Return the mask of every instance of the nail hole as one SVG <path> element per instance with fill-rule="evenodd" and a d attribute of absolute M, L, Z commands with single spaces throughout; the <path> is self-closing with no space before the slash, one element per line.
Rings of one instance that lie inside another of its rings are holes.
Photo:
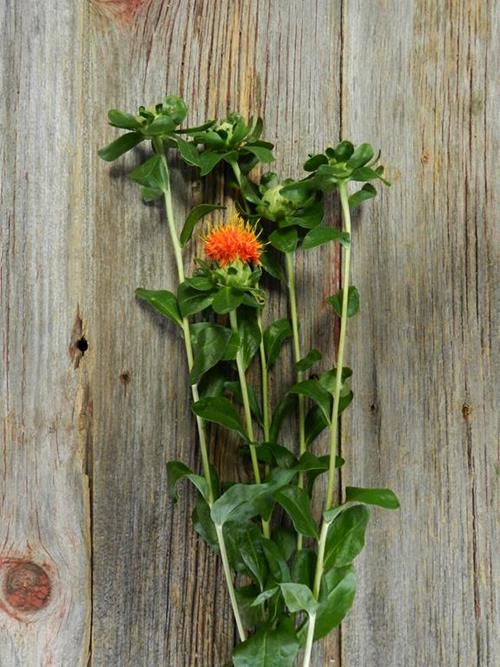
<path fill-rule="evenodd" d="M 121 383 L 125 385 L 129 383 L 131 379 L 130 373 L 127 371 L 125 371 L 121 373 L 119 377 Z"/>
<path fill-rule="evenodd" d="M 76 347 L 81 351 L 82 355 L 82 357 L 86 350 L 87 352 L 88 347 L 88 343 L 85 337 L 83 335 L 76 343 Z"/>

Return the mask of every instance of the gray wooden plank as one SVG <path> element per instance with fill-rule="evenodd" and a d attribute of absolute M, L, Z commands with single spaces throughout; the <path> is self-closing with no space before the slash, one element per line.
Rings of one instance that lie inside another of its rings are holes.
<path fill-rule="evenodd" d="M 0 9 L 2 78 L 0 163 L 1 173 L 0 355 L 2 360 L 0 392 L 1 429 L 0 442 L 0 664 L 6 667 L 34 665 L 86 665 L 90 634 L 90 558 L 88 484 L 86 467 L 88 356 L 82 356 L 76 345 L 82 334 L 78 314 L 87 306 L 82 281 L 89 236 L 81 215 L 81 157 L 78 147 L 81 101 L 79 79 L 80 15 L 73 4 L 56 1 L 48 5 L 21 1 L 3 3 Z"/>
<path fill-rule="evenodd" d="M 96 310 L 89 332 L 96 349 L 94 404 L 95 430 L 93 483 L 94 587 L 93 665 L 166 665 L 170 667 L 222 665 L 229 659 L 234 631 L 219 564 L 192 533 L 189 517 L 194 496 L 186 488 L 174 512 L 165 495 L 165 460 L 178 458 L 198 467 L 193 425 L 189 417 L 184 358 L 171 327 L 161 324 L 134 301 L 133 292 L 137 285 L 173 288 L 173 265 L 159 209 L 142 205 L 135 187 L 124 179 L 122 166 L 107 167 L 99 162 L 94 151 L 114 134 L 105 124 L 106 111 L 113 106 L 131 110 L 142 102 L 153 103 L 166 93 L 183 94 L 192 109 L 189 119 L 194 122 L 232 110 L 264 114 L 267 137 L 279 141 L 277 166 L 285 176 L 298 175 L 304 155 L 338 138 L 337 90 L 340 55 L 339 25 L 340 5 L 321 0 L 311 3 L 277 1 L 250 3 L 224 2 L 151 2 L 131 13 L 114 12 L 108 3 L 93 3 L 86 38 L 86 95 L 90 102 L 88 172 L 90 218 L 95 224 Z M 325 348 L 331 345 L 327 311 L 322 306 L 326 290 L 330 293 L 337 277 L 329 273 L 327 287 L 312 257 L 298 265 L 302 315 L 308 344 L 312 335 Z M 211 451 L 230 478 L 239 467 L 233 442 L 218 434 Z M 185 191 L 184 176 L 175 176 L 178 214 L 185 210 L 185 199 L 203 196 L 197 189 Z M 318 651 L 315 664 L 329 664 L 338 654 L 335 637 Z M 309 333 L 306 305 L 310 314 L 323 313 Z M 290 376 L 290 367 L 283 366 L 273 379 L 273 389 L 284 375 Z M 275 308 L 284 314 L 286 301 L 283 297 Z M 326 251 L 319 256 L 330 266 L 332 258 Z"/>
<path fill-rule="evenodd" d="M 498 332 L 498 313 L 494 304 L 494 198 L 499 196 L 493 156 L 498 154 L 498 114 L 493 104 L 498 65 L 498 22 L 494 3 L 472 1 L 451 3 L 417 0 L 410 2 L 349 2 L 344 5 L 343 133 L 357 141 L 368 140 L 381 147 L 395 185 L 357 217 L 354 234 L 354 282 L 361 291 L 362 313 L 352 324 L 349 354 L 354 370 L 354 390 L 358 397 L 343 425 L 343 450 L 348 462 L 344 475 L 346 483 L 391 487 L 399 493 L 403 506 L 398 514 L 376 512 L 367 547 L 358 569 L 359 591 L 354 611 L 342 629 L 342 666 L 491 667 L 498 662 L 498 483 L 498 399 L 493 390 L 494 359 L 498 365 L 498 345 L 492 339 Z"/>

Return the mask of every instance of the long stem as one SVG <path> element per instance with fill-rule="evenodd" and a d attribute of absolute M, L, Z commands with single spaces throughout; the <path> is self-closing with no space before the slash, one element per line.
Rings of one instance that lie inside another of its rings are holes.
<path fill-rule="evenodd" d="M 241 391 L 245 418 L 246 430 L 249 442 L 249 448 L 251 456 L 254 477 L 257 484 L 261 484 L 261 478 L 255 445 L 251 444 L 254 442 L 254 436 L 253 423 L 250 405 L 246 375 L 241 352 L 237 351 L 236 361 Z M 236 310 L 232 310 L 229 314 L 231 327 L 234 332 L 238 334 L 238 326 Z M 269 521 L 262 519 L 263 534 L 265 538 L 270 538 L 270 530 Z"/>
<path fill-rule="evenodd" d="M 184 270 L 181 247 L 177 233 L 174 217 L 168 165 L 161 140 L 155 138 L 153 145 L 156 153 L 161 157 L 164 168 L 165 181 L 164 186 L 164 196 L 167 222 L 176 262 L 179 284 L 184 281 Z M 222 529 L 216 530 L 220 552 L 222 557 L 224 573 L 232 607 L 241 642 L 246 641 L 246 632 L 242 622 L 236 598 L 233 580 L 228 560 L 223 533 Z M 209 462 L 205 422 L 197 415 L 196 420 L 204 475 L 208 490 L 208 502 L 209 508 L 214 504 L 215 498 Z M 190 372 L 193 365 L 193 355 L 191 334 L 188 319 L 183 316 L 182 321 L 183 338 L 185 346 L 188 368 Z M 199 398 L 198 385 L 193 383 L 191 390 L 193 402 L 197 402 Z"/>
<path fill-rule="evenodd" d="M 335 472 L 335 457 L 337 452 L 338 422 L 341 388 L 342 390 L 342 373 L 347 325 L 348 295 L 350 268 L 350 242 L 343 254 L 342 289 L 342 302 L 340 332 L 337 353 L 335 382 L 330 432 L 330 462 L 328 476 L 328 482 L 324 510 L 329 510 L 333 504 Z M 318 548 L 318 553 L 313 590 L 314 597 L 318 600 L 324 568 L 324 556 L 327 536 L 330 523 L 323 518 Z M 347 186 L 345 182 L 340 182 L 339 187 L 339 192 L 345 231 L 350 235 L 351 231 L 351 222 Z M 308 640 L 311 636 L 311 643 L 306 645 L 303 667 L 309 667 L 312 645 L 314 634 L 315 618 L 310 617 L 308 631 Z"/>
<path fill-rule="evenodd" d="M 297 303 L 295 281 L 294 253 L 286 253 L 286 262 L 287 284 L 289 299 L 293 338 L 294 361 L 297 362 L 302 358 L 298 322 Z M 305 397 L 299 394 L 298 399 L 299 442 L 299 452 L 301 456 L 306 451 L 305 428 Z M 304 473 L 299 471 L 298 480 L 298 487 L 304 488 Z M 303 535 L 297 534 L 297 549 L 299 552 L 302 548 Z M 304 377 L 303 372 L 297 370 L 297 382 L 301 382 Z"/>
<path fill-rule="evenodd" d="M 257 313 L 257 321 L 261 337 L 259 349 L 260 354 L 261 370 L 262 409 L 263 415 L 263 429 L 264 439 L 267 443 L 270 439 L 270 416 L 269 393 L 269 387 L 267 363 L 265 348 L 263 340 L 263 330 L 260 309 Z M 264 535 L 270 536 L 271 532 L 271 516 L 267 520 L 263 520 Z M 269 474 L 270 470 L 269 463 L 265 465 L 265 473 L 266 479 Z"/>

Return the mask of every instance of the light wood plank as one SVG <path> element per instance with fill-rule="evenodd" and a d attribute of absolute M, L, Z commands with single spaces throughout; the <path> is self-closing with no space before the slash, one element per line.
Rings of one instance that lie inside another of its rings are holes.
<path fill-rule="evenodd" d="M 419 1 L 345 2 L 342 109 L 344 135 L 381 146 L 395 185 L 357 218 L 354 236 L 354 281 L 362 295 L 362 314 L 353 324 L 349 351 L 357 397 L 343 427 L 344 454 L 349 462 L 343 478 L 360 485 L 389 486 L 399 493 L 403 508 L 396 514 L 377 512 L 358 574 L 360 588 L 354 611 L 342 629 L 342 665 L 381 667 L 415 666 L 492 667 L 498 662 L 498 545 L 498 430 L 493 380 L 494 334 L 498 334 L 498 313 L 494 304 L 493 196 L 498 190 L 492 156 L 498 154 L 498 112 L 492 107 L 498 68 L 498 22 L 493 3 L 474 1 L 452 3 Z"/>
<path fill-rule="evenodd" d="M 81 106 L 80 87 L 80 15 L 74 4 L 55 1 L 49 5 L 22 1 L 3 3 L 0 11 L 2 76 L 1 127 L 1 177 L 0 354 L 2 361 L 0 400 L 2 426 L 0 437 L 0 664 L 6 667 L 49 665 L 86 665 L 90 635 L 90 560 L 88 482 L 85 472 L 88 404 L 88 360 L 75 346 L 82 333 L 78 314 L 86 311 L 86 299 L 82 277 L 90 235 L 81 215 L 81 156 L 78 149 Z"/>
<path fill-rule="evenodd" d="M 193 425 L 189 417 L 185 365 L 179 342 L 169 325 L 162 325 L 133 300 L 135 286 L 174 287 L 174 269 L 160 210 L 142 205 L 135 187 L 124 179 L 122 166 L 108 168 L 98 161 L 94 151 L 114 134 L 105 124 L 106 111 L 113 106 L 131 110 L 143 102 L 154 103 L 166 93 L 183 94 L 192 109 L 189 120 L 194 122 L 235 110 L 264 114 L 267 138 L 279 140 L 277 168 L 285 175 L 298 175 L 304 156 L 338 137 L 337 97 L 339 53 L 339 6 L 322 0 L 311 3 L 277 1 L 248 3 L 223 1 L 202 3 L 150 2 L 125 22 L 96 2 L 89 22 L 87 94 L 92 106 L 89 165 L 92 218 L 95 222 L 96 283 L 97 309 L 91 335 L 96 345 L 94 492 L 94 618 L 93 665 L 109 665 L 118 659 L 122 665 L 219 666 L 229 661 L 234 631 L 219 564 L 192 533 L 190 522 L 193 494 L 186 488 L 174 512 L 165 496 L 165 460 L 178 458 L 198 467 Z M 317 312 L 327 290 L 312 258 L 298 268 L 304 315 L 306 302 L 312 313 Z M 223 471 L 231 478 L 239 467 L 234 441 L 218 433 L 212 449 Z M 183 177 L 176 175 L 177 211 L 182 214 L 188 200 L 203 195 L 197 190 L 185 192 Z M 337 654 L 335 638 L 318 651 L 319 664 L 325 664 Z M 315 341 L 329 345 L 330 333 L 317 325 Z M 283 298 L 276 307 L 284 314 L 287 301 Z M 119 375 L 127 372 L 131 380 L 124 384 Z M 290 367 L 278 371 L 290 376 Z"/>

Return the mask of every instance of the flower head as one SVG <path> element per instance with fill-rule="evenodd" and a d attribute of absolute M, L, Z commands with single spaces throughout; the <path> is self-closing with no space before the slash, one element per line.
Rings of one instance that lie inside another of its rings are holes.
<path fill-rule="evenodd" d="M 262 252 L 263 244 L 259 239 L 254 227 L 250 224 L 244 222 L 239 216 L 235 216 L 226 224 L 218 224 L 212 227 L 208 233 L 204 236 L 204 250 L 207 257 L 222 266 L 238 261 L 259 265 Z"/>

